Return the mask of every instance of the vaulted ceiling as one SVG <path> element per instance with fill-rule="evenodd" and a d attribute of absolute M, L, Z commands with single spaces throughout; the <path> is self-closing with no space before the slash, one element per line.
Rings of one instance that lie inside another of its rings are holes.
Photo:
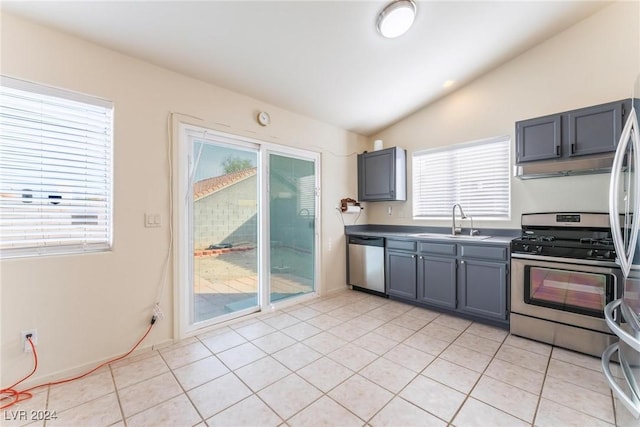
<path fill-rule="evenodd" d="M 364 135 L 371 135 L 594 13 L 610 2 L 574 1 L 418 1 L 415 25 L 405 35 L 395 39 L 385 39 L 374 29 L 377 16 L 387 1 L 304 1 L 2 1 L 2 9 L 161 66 Z M 446 81 L 454 82 L 445 88 Z"/>

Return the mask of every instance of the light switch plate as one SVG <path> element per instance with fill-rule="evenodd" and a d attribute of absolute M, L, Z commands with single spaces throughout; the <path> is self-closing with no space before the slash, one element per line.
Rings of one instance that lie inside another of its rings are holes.
<path fill-rule="evenodd" d="M 152 213 L 145 213 L 145 227 L 149 228 L 160 227 L 161 225 L 161 216 L 160 214 Z"/>

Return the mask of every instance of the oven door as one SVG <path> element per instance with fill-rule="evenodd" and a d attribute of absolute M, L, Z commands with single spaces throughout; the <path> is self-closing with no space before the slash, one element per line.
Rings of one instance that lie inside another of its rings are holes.
<path fill-rule="evenodd" d="M 575 260 L 526 254 L 512 254 L 511 312 L 603 332 L 611 333 L 604 319 L 604 309 L 607 304 L 619 297 L 619 287 L 622 281 L 621 269 L 613 263 L 604 261 Z"/>

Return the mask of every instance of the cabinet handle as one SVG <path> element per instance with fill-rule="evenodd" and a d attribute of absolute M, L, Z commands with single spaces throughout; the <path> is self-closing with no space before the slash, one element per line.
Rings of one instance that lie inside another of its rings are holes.
<path fill-rule="evenodd" d="M 556 148 L 555 152 L 556 150 L 556 154 L 558 157 L 561 153 L 560 152 L 560 145 L 556 145 L 555 150 Z"/>
<path fill-rule="evenodd" d="M 416 255 L 413 255 L 411 256 L 413 260 L 414 259 L 416 258 Z"/>
<path fill-rule="evenodd" d="M 461 259 L 460 264 L 465 264 L 465 262 L 466 261 L 462 260 Z"/>
<path fill-rule="evenodd" d="M 575 152 L 575 142 L 572 142 L 571 145 L 571 154 L 574 154 Z"/>

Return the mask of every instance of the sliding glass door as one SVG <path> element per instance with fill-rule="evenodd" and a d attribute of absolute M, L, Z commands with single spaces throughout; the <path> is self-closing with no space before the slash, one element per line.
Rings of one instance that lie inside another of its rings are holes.
<path fill-rule="evenodd" d="M 176 279 L 178 321 L 177 336 L 183 336 L 203 327 L 255 312 L 288 299 L 315 292 L 317 277 L 319 154 L 235 136 L 189 125 L 182 125 L 179 143 L 174 154 L 177 166 L 176 217 L 175 221 L 177 254 Z"/>
<path fill-rule="evenodd" d="M 315 281 L 316 205 L 316 167 L 314 159 L 307 159 L 281 154 L 269 153 L 269 223 L 270 257 L 270 301 L 272 302 L 315 291 Z"/>
<path fill-rule="evenodd" d="M 191 317 L 194 324 L 217 318 L 227 318 L 238 312 L 258 310 L 259 291 L 258 208 L 259 183 L 258 178 L 258 150 L 194 139 L 192 145 L 194 162 L 191 190 L 193 195 L 192 208 L 192 310 Z"/>

